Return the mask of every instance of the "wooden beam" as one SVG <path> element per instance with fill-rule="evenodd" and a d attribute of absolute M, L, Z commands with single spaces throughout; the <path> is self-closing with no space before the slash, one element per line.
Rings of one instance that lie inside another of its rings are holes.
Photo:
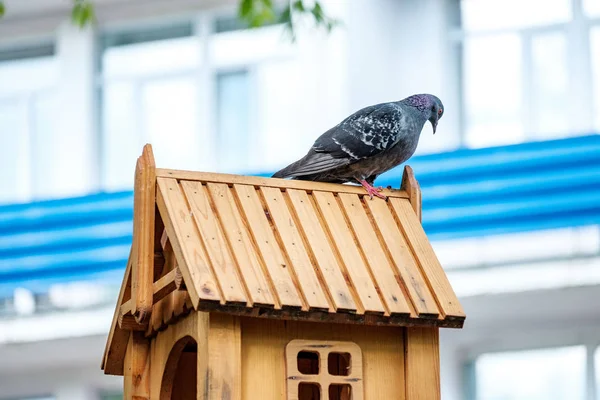
<path fill-rule="evenodd" d="M 405 333 L 405 366 L 406 400 L 441 400 L 440 377 L 439 336 L 439 328 L 406 328 Z"/>
<path fill-rule="evenodd" d="M 210 314 L 210 319 L 208 337 L 208 364 L 210 367 L 210 374 L 208 374 L 208 385 L 209 391 L 206 400 L 219 400 L 223 399 L 236 400 L 242 400 L 242 355 L 241 330 L 240 319 L 234 316 L 222 314 Z"/>
<path fill-rule="evenodd" d="M 150 400 L 150 341 L 144 337 L 143 333 L 139 332 L 134 332 L 130 337 L 127 352 L 125 359 L 124 390 L 124 400 Z"/>
<path fill-rule="evenodd" d="M 175 268 L 167 273 L 153 284 L 153 303 L 156 304 L 160 300 L 165 297 L 172 292 L 179 289 L 183 282 L 183 277 L 179 268 Z"/>
<path fill-rule="evenodd" d="M 223 183 L 231 185 L 236 184 L 241 184 L 284 189 L 296 189 L 310 191 L 321 191 L 338 193 L 349 193 L 361 195 L 367 195 L 366 191 L 360 185 L 346 185 L 327 183 L 296 180 L 290 180 L 274 178 L 265 178 L 253 176 L 247 176 L 217 173 L 198 172 L 167 169 L 156 169 L 156 177 L 173 178 L 179 180 L 185 180 L 218 183 Z M 408 194 L 404 190 L 390 189 L 384 189 L 381 193 L 389 197 L 408 198 Z"/>
<path fill-rule="evenodd" d="M 401 186 L 401 189 L 405 191 L 408 195 L 409 201 L 415 213 L 421 222 L 422 200 L 421 191 L 418 182 L 415 177 L 412 168 L 407 164 L 404 169 Z"/>
<path fill-rule="evenodd" d="M 123 330 L 132 331 L 145 331 L 146 327 L 138 323 L 133 315 L 129 314 L 125 315 L 120 311 L 119 313 L 118 320 L 119 327 Z"/>
<path fill-rule="evenodd" d="M 135 177 L 134 200 L 134 242 L 137 255 L 137 263 L 133 264 L 132 277 L 132 298 L 134 306 L 133 314 L 139 323 L 146 323 L 152 310 L 152 286 L 154 274 L 154 247 L 156 195 L 156 168 L 151 146 L 146 144 L 141 155 L 137 160 Z"/>
<path fill-rule="evenodd" d="M 153 294 L 152 298 L 154 304 L 161 300 L 174 291 L 182 289 L 183 283 L 183 277 L 179 268 L 175 268 L 167 273 L 157 281 L 153 283 Z M 134 304 L 132 298 L 121 305 L 120 309 L 118 322 L 121 329 L 138 330 L 145 330 L 147 323 L 142 323 L 136 322 L 132 328 L 131 320 L 127 317 L 132 316 Z"/>

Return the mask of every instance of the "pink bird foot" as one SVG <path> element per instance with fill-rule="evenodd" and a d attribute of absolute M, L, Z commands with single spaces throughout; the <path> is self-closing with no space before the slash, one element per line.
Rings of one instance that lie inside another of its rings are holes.
<path fill-rule="evenodd" d="M 387 198 L 386 196 L 380 193 L 380 191 L 384 189 L 381 187 L 376 188 L 372 186 L 364 180 L 358 180 L 361 184 L 366 190 L 372 200 L 374 195 L 384 200 L 388 199 Z"/>

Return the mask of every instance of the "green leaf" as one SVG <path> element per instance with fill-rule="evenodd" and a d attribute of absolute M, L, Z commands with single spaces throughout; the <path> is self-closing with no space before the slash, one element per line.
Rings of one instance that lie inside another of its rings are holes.
<path fill-rule="evenodd" d="M 317 22 L 317 24 L 324 21 L 324 13 L 321 6 L 319 2 L 316 2 L 313 9 L 312 8 L 312 13 L 315 18 L 315 19 Z"/>
<path fill-rule="evenodd" d="M 81 19 L 82 11 L 82 6 L 80 2 L 76 2 L 72 9 L 71 15 L 71 19 L 73 23 L 78 24 Z"/>
<path fill-rule="evenodd" d="M 94 11 L 92 3 L 86 2 L 83 7 L 83 10 L 81 18 L 81 25 L 79 26 L 83 27 L 93 22 L 94 18 Z"/>
<path fill-rule="evenodd" d="M 4 16 L 5 12 L 5 6 L 3 2 L 0 2 L 0 17 Z"/>
<path fill-rule="evenodd" d="M 244 19 L 248 19 L 251 15 L 254 7 L 254 1 L 252 0 L 242 0 L 240 4 L 239 13 L 240 17 Z"/>
<path fill-rule="evenodd" d="M 279 22 L 282 23 L 290 23 L 291 21 L 291 9 L 289 5 L 288 5 L 281 14 L 279 18 Z"/>
<path fill-rule="evenodd" d="M 304 12 L 306 11 L 302 0 L 295 0 L 293 4 L 293 9 L 299 12 Z"/>
<path fill-rule="evenodd" d="M 71 17 L 73 23 L 83 29 L 86 25 L 93 23 L 95 21 L 95 17 L 93 4 L 89 1 L 85 0 L 76 0 L 72 10 Z"/>

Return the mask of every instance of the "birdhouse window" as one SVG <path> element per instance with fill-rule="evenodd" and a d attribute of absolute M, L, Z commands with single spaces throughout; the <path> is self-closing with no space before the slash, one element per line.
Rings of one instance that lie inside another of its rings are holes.
<path fill-rule="evenodd" d="M 287 381 L 287 400 L 363 400 L 362 354 L 359 346 L 351 342 L 294 340 L 287 344 L 286 353 Z"/>

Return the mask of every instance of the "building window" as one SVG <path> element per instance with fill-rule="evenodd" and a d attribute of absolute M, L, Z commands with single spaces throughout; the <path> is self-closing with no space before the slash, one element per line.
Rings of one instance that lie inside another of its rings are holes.
<path fill-rule="evenodd" d="M 310 400 L 363 400 L 362 354 L 360 348 L 355 343 L 349 342 L 293 340 L 286 347 L 287 399 Z"/>
<path fill-rule="evenodd" d="M 221 172 L 228 172 L 243 171 L 248 169 L 249 155 L 252 141 L 250 127 L 250 75 L 247 70 L 227 72 L 219 72 L 216 77 L 217 123 L 216 148 L 216 164 Z"/>
<path fill-rule="evenodd" d="M 596 0 L 583 0 L 584 9 L 586 13 L 587 16 L 592 17 L 599 17 L 600 15 L 600 3 Z"/>
<path fill-rule="evenodd" d="M 158 165 L 182 169 L 199 169 L 201 159 L 199 150 L 202 145 L 202 136 L 209 133 L 201 132 L 198 124 L 199 96 L 198 74 L 201 56 L 197 39 L 191 35 L 191 28 L 186 23 L 181 27 L 168 27 L 151 31 L 140 31 L 106 34 L 102 41 L 105 47 L 102 53 L 102 172 L 104 188 L 111 190 L 131 188 L 135 161 L 142 146 L 148 142 L 153 144 Z"/>
<path fill-rule="evenodd" d="M 591 28 L 591 37 L 590 43 L 592 60 L 593 81 L 594 103 L 594 113 L 595 118 L 594 125 L 596 131 L 600 131 L 600 24 Z M 600 11 L 600 6 L 598 8 Z"/>
<path fill-rule="evenodd" d="M 598 41 L 592 28 L 590 40 L 593 65 L 588 65 L 589 59 L 580 43 L 587 43 L 588 27 L 600 8 L 594 0 L 577 1 L 559 0 L 548 2 L 541 0 L 509 0 L 500 2 L 491 0 L 461 0 L 461 26 L 463 90 L 464 144 L 468 147 L 482 147 L 510 144 L 534 140 L 545 140 L 589 133 L 592 128 L 600 129 L 600 89 L 590 81 L 600 79 L 590 75 L 598 74 Z M 592 112 L 592 105 L 588 99 L 594 98 L 596 111 Z"/>
<path fill-rule="evenodd" d="M 482 354 L 475 362 L 475 400 L 518 400 L 522 399 L 535 400 L 586 400 L 586 346 L 567 347 L 523 351 Z"/>
<path fill-rule="evenodd" d="M 53 187 L 51 183 L 53 148 L 53 133 L 56 86 L 58 78 L 58 64 L 54 54 L 54 45 L 24 48 L 0 50 L 0 182 L 2 182 L 0 193 L 0 203 L 29 201 L 35 198 L 50 197 L 53 193 Z"/>

